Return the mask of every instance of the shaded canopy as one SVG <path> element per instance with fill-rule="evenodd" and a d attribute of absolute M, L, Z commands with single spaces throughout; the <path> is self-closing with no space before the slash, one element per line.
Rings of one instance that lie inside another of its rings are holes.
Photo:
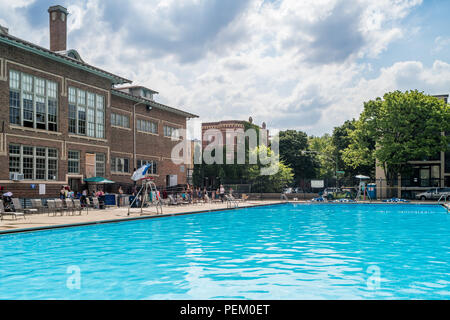
<path fill-rule="evenodd" d="M 115 182 L 102 177 L 94 177 L 90 178 L 84 179 L 84 181 L 89 183 L 106 184 L 110 184 L 115 183 Z"/>

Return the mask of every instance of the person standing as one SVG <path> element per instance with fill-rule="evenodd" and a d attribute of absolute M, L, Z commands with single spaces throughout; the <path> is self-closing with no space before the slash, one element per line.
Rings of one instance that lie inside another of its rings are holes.
<path fill-rule="evenodd" d="M 86 199 L 88 194 L 88 190 L 87 189 L 83 189 L 81 197 L 81 203 L 84 205 L 86 205 Z"/>
<path fill-rule="evenodd" d="M 219 189 L 221 201 L 224 202 L 225 189 L 223 185 L 221 184 Z"/>
<path fill-rule="evenodd" d="M 119 186 L 118 194 L 119 192 L 118 201 L 118 207 L 121 207 L 122 205 L 123 190 L 121 186 Z"/>
<path fill-rule="evenodd" d="M 64 200 L 65 198 L 66 191 L 64 186 L 62 186 L 59 193 L 60 193 L 59 196 L 61 200 Z"/>

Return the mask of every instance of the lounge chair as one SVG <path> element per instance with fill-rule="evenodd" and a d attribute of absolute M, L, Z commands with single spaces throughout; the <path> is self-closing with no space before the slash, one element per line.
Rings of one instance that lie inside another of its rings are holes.
<path fill-rule="evenodd" d="M 36 213 L 37 213 L 37 209 L 31 208 L 23 208 L 23 207 L 19 199 L 17 198 L 12 198 L 12 202 L 14 207 L 14 211 L 17 212 L 21 212 L 25 214 L 31 213 L 29 214 Z"/>
<path fill-rule="evenodd" d="M 51 213 L 55 216 L 58 210 L 56 208 L 55 200 L 53 199 L 48 199 L 47 201 L 48 215 L 49 217 Z"/>
<path fill-rule="evenodd" d="M 242 201 L 245 202 L 249 199 L 249 196 L 246 194 L 242 194 L 241 197 L 242 197 Z"/>
<path fill-rule="evenodd" d="M 80 216 L 81 215 L 82 215 L 83 208 L 81 204 L 81 201 L 78 199 L 74 199 L 73 202 L 73 212 L 78 212 Z"/>
<path fill-rule="evenodd" d="M 3 216 L 7 215 L 11 215 L 15 219 L 17 219 L 17 216 L 20 216 L 24 218 L 25 220 L 25 214 L 22 212 L 16 212 L 12 211 L 10 212 L 6 212 L 4 207 L 3 200 L 0 200 L 0 220 L 3 220 Z"/>
<path fill-rule="evenodd" d="M 43 213 L 49 210 L 48 209 L 48 208 L 43 205 L 41 199 L 31 199 L 32 207 L 37 210 L 37 213 Z"/>
<path fill-rule="evenodd" d="M 190 203 L 189 201 L 181 196 L 178 196 L 176 200 L 177 204 L 184 205 L 189 205 Z"/>
<path fill-rule="evenodd" d="M 86 200 L 86 205 L 85 205 L 88 212 L 90 207 L 91 208 L 94 209 L 94 205 L 89 198 L 90 197 L 86 197 L 85 202 Z"/>
<path fill-rule="evenodd" d="M 98 197 L 93 197 L 92 199 L 94 200 L 92 201 L 93 203 L 94 208 L 101 209 L 101 207 L 103 204 L 103 202 L 99 201 Z"/>
<path fill-rule="evenodd" d="M 55 204 L 56 211 L 61 213 L 62 216 L 64 212 L 64 211 L 68 211 L 65 207 L 63 203 L 62 199 L 56 199 L 54 200 Z"/>
<path fill-rule="evenodd" d="M 208 195 L 206 193 L 204 196 L 204 203 L 208 203 L 211 204 L 212 202 Z"/>
<path fill-rule="evenodd" d="M 66 199 L 65 201 L 67 210 L 67 214 L 70 215 L 73 215 L 74 213 L 74 205 L 72 199 Z M 69 213 L 70 211 L 70 214 Z"/>
<path fill-rule="evenodd" d="M 181 204 L 177 202 L 173 196 L 174 195 L 168 195 L 169 203 L 169 205 L 178 205 Z"/>
<path fill-rule="evenodd" d="M 245 200 L 237 198 L 236 198 L 231 194 L 228 195 L 228 196 L 230 200 L 238 202 L 241 202 Z"/>

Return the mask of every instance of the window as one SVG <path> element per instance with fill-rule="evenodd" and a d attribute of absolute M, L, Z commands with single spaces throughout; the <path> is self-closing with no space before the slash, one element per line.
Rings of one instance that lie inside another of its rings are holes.
<path fill-rule="evenodd" d="M 69 133 L 99 138 L 104 138 L 105 135 L 104 130 L 104 115 L 105 111 L 104 106 L 104 97 L 96 94 L 72 87 L 69 87 L 69 115 L 68 119 L 69 123 Z"/>
<path fill-rule="evenodd" d="M 104 177 L 105 175 L 105 167 L 106 169 L 105 160 L 105 154 L 98 154 L 97 152 L 96 157 L 96 163 L 95 168 L 96 176 Z"/>
<path fill-rule="evenodd" d="M 125 128 L 130 128 L 130 120 L 128 116 L 119 114 L 111 113 L 111 125 Z"/>
<path fill-rule="evenodd" d="M 57 174 L 57 160 L 58 154 L 57 150 L 52 148 L 17 145 L 11 144 L 13 145 L 9 145 L 9 172 L 23 173 L 24 179 L 31 180 L 56 180 Z"/>
<path fill-rule="evenodd" d="M 157 173 L 157 161 L 153 160 L 137 160 L 137 168 L 139 168 L 145 165 L 150 164 L 151 164 L 151 168 L 150 166 L 148 173 L 151 174 L 156 175 Z"/>
<path fill-rule="evenodd" d="M 166 137 L 170 137 L 174 136 L 178 138 L 178 128 L 173 127 L 169 126 L 164 126 L 164 136 Z"/>
<path fill-rule="evenodd" d="M 111 172 L 120 173 L 129 173 L 129 159 L 127 158 L 112 158 L 111 161 Z"/>
<path fill-rule="evenodd" d="M 104 109 L 104 99 L 101 95 L 96 95 L 96 107 L 97 111 L 96 115 L 97 133 L 97 137 L 100 138 L 104 138 L 105 134 L 104 133 L 105 110 Z"/>
<path fill-rule="evenodd" d="M 95 137 L 95 95 L 91 93 L 88 93 L 87 98 L 87 104 L 88 108 L 87 115 L 88 126 L 87 135 L 91 137 Z"/>
<path fill-rule="evenodd" d="M 25 127 L 51 131 L 57 131 L 57 113 L 58 105 L 57 88 L 57 83 L 12 70 L 9 71 L 9 81 L 10 89 L 9 94 L 10 116 L 10 123 Z"/>
<path fill-rule="evenodd" d="M 137 120 L 137 130 L 139 131 L 151 133 L 156 134 L 158 134 L 158 123 L 153 121 L 141 120 Z"/>
<path fill-rule="evenodd" d="M 78 151 L 70 151 L 69 149 L 68 154 L 68 173 L 74 173 L 78 174 L 80 171 L 80 152 Z"/>

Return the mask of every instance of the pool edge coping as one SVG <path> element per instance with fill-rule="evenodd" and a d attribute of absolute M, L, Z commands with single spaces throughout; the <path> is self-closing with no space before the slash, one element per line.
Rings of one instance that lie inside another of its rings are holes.
<path fill-rule="evenodd" d="M 56 229 L 74 228 L 79 227 L 106 224 L 118 223 L 132 221 L 148 220 L 150 219 L 170 217 L 177 216 L 198 214 L 201 213 L 216 212 L 234 210 L 240 210 L 250 208 L 262 207 L 280 205 L 289 203 L 291 202 L 276 202 L 278 203 L 260 204 L 250 205 L 245 207 L 229 208 L 207 209 L 209 210 L 192 211 L 176 213 L 147 215 L 145 216 L 130 217 L 118 219 L 101 220 L 97 221 L 85 222 L 70 224 L 63 224 L 57 225 L 27 228 L 16 229 L 10 230 L 4 230 L 0 231 L 0 236 L 4 235 L 13 234 L 28 233 L 32 232 L 45 231 Z"/>

